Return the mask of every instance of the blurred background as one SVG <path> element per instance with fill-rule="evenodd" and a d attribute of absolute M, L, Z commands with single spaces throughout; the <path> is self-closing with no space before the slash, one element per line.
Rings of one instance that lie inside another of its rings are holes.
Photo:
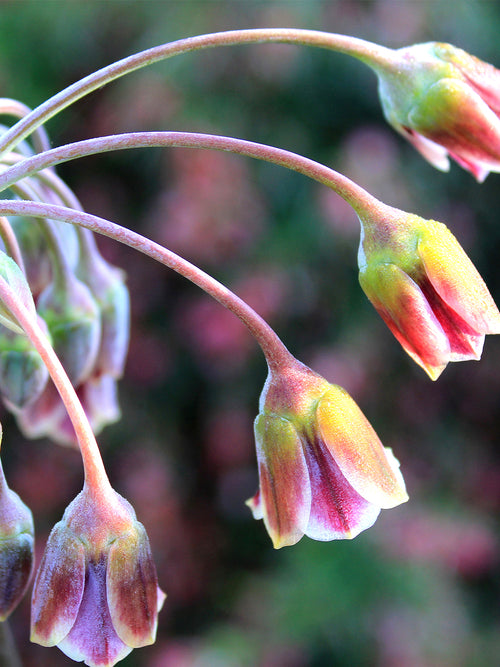
<path fill-rule="evenodd" d="M 383 440 L 400 460 L 411 500 L 402 507 L 382 513 L 375 526 L 352 541 L 317 543 L 305 538 L 294 547 L 274 551 L 262 522 L 253 520 L 245 503 L 258 484 L 252 427 L 267 370 L 261 352 L 237 320 L 193 286 L 145 258 L 104 239 L 100 245 L 107 259 L 127 269 L 133 320 L 130 354 L 120 392 L 123 420 L 105 430 L 99 439 L 113 486 L 133 504 L 150 537 L 163 589 L 168 593 L 154 646 L 135 651 L 121 663 L 125 667 L 323 667 L 340 666 L 426 667 L 491 666 L 500 662 L 499 510 L 500 506 L 500 339 L 488 338 L 481 363 L 451 364 L 435 384 L 404 354 L 358 286 L 356 256 L 360 230 L 354 214 L 332 191 L 282 169 L 226 154 L 176 149 L 152 149 L 88 158 L 58 169 L 88 210 L 146 234 L 196 263 L 236 291 L 267 319 L 298 358 L 353 395 Z M 113 132 L 154 129 L 189 130 L 233 135 L 294 150 L 345 173 L 384 202 L 447 223 L 479 268 L 498 304 L 500 296 L 499 178 L 493 173 L 482 186 L 453 164 L 449 175 L 437 172 L 384 123 L 376 93 L 376 79 L 369 69 L 346 56 L 300 47 L 266 45 L 224 48 L 183 56 L 127 76 L 74 105 L 47 124 L 54 145 Z M 249 27 L 300 27 L 346 33 L 395 47 L 428 40 L 448 41 L 500 67 L 498 2 L 376 0 L 282 1 L 35 1 L 0 2 L 0 89 L 2 96 L 16 98 L 33 107 L 69 83 L 115 60 L 159 43 L 206 32 Z M 79 453 L 44 440 L 26 441 L 8 412 L 3 413 L 3 458 L 9 483 L 35 512 L 39 558 L 49 531 L 82 486 Z M 57 650 L 29 644 L 29 600 L 24 601 L 9 621 L 26 667 L 63 667 L 73 663 Z"/>

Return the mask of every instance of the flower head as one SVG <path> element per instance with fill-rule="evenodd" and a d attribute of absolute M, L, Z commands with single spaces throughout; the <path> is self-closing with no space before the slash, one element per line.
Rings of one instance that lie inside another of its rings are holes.
<path fill-rule="evenodd" d="M 362 220 L 362 235 L 358 257 L 360 272 L 360 284 L 370 300 L 407 353 L 435 380 L 449 362 L 480 358 L 486 334 L 500 333 L 500 314 L 482 278 L 454 236 L 444 224 L 384 206 L 379 215 L 367 220 Z"/>
<path fill-rule="evenodd" d="M 419 152 L 434 166 L 443 171 L 449 170 L 449 156 L 461 166 L 472 173 L 478 181 L 483 181 L 490 171 L 500 172 L 500 70 L 449 44 L 430 42 L 395 50 L 395 60 L 393 66 L 378 69 L 380 99 L 388 122 L 412 143 Z"/>
<path fill-rule="evenodd" d="M 247 502 L 257 519 L 262 518 L 276 548 L 297 543 L 304 534 L 319 541 L 354 537 L 374 523 L 381 509 L 393 507 L 408 499 L 399 466 L 390 449 L 384 448 L 373 429 L 351 397 L 341 388 L 330 383 L 296 360 L 292 360 L 286 369 L 270 373 L 261 398 L 260 412 L 255 422 L 255 431 L 260 484 L 257 494 Z"/>
<path fill-rule="evenodd" d="M 71 658 L 93 667 L 109 667 L 125 657 L 132 649 L 154 643 L 158 613 L 165 596 L 158 587 L 156 571 L 144 527 L 136 520 L 134 510 L 127 501 L 117 494 L 97 497 L 85 487 L 68 507 L 62 519 L 51 532 L 35 583 L 32 602 L 31 640 L 45 646 L 57 646 Z"/>

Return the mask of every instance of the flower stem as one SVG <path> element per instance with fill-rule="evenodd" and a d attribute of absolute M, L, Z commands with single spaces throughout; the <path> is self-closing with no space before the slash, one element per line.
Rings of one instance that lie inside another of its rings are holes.
<path fill-rule="evenodd" d="M 69 144 L 53 149 L 18 162 L 0 174 L 0 191 L 9 187 L 21 179 L 58 164 L 81 157 L 116 150 L 146 147 L 177 147 L 209 149 L 229 152 L 258 159 L 282 166 L 307 176 L 331 188 L 351 205 L 360 216 L 384 210 L 384 215 L 391 209 L 345 176 L 322 164 L 293 152 L 267 145 L 236 138 L 207 134 L 183 132 L 137 132 L 99 137 Z"/>
<path fill-rule="evenodd" d="M 198 286 L 232 312 L 242 321 L 261 347 L 270 368 L 276 370 L 288 364 L 292 356 L 272 328 L 245 302 L 219 282 L 196 266 L 169 250 L 139 234 L 105 219 L 77 210 L 45 203 L 19 200 L 0 200 L 0 215 L 20 215 L 30 217 L 43 217 L 81 226 L 114 239 L 147 255 L 183 276 Z M 24 327 L 23 322 L 19 323 Z"/>
<path fill-rule="evenodd" d="M 243 44 L 272 43 L 273 42 L 318 47 L 353 56 L 376 70 L 382 68 L 393 68 L 397 63 L 396 51 L 355 37 L 319 31 L 288 28 L 266 28 L 228 31 L 208 34 L 179 40 L 148 49 L 113 63 L 91 74 L 66 88 L 43 103 L 5 132 L 0 141 L 0 154 L 7 152 L 57 113 L 84 96 L 110 82 L 140 68 L 180 54 L 220 46 L 229 46 Z"/>
<path fill-rule="evenodd" d="M 106 494 L 111 488 L 92 429 L 75 391 L 64 369 L 43 332 L 37 322 L 28 312 L 4 278 L 0 277 L 0 298 L 5 306 L 18 322 L 42 358 L 67 410 L 76 434 L 83 461 L 86 485 L 100 495 Z M 35 206 L 41 205 L 35 202 L 28 202 Z M 46 217 L 45 214 L 39 217 Z"/>

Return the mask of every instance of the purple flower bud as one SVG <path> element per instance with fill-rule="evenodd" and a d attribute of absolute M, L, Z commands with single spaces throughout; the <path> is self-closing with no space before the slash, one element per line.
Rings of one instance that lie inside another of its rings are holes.
<path fill-rule="evenodd" d="M 35 583 L 32 602 L 31 640 L 45 646 L 57 646 L 73 660 L 82 661 L 92 667 L 110 667 L 123 658 L 133 649 L 153 643 L 155 639 L 158 613 L 165 597 L 159 587 L 145 528 L 136 519 L 134 510 L 128 502 L 113 491 L 96 496 L 85 486 L 82 491 L 68 507 L 62 519 L 51 532 Z"/>
<path fill-rule="evenodd" d="M 32 574 L 34 559 L 34 531 L 32 515 L 28 507 L 24 504 L 16 493 L 8 488 L 0 462 L 0 621 L 4 621 L 14 609 L 25 594 Z"/>

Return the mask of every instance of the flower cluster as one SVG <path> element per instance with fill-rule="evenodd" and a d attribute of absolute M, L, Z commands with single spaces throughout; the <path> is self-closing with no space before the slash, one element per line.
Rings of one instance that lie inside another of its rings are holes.
<path fill-rule="evenodd" d="M 375 523 L 381 509 L 393 508 L 409 500 L 397 458 L 382 443 L 353 398 L 294 358 L 268 324 L 244 301 L 199 268 L 160 245 L 114 223 L 85 213 L 73 193 L 53 170 L 57 163 L 92 153 L 144 146 L 186 146 L 232 151 L 288 167 L 329 185 L 355 209 L 362 225 L 358 257 L 360 285 L 404 350 L 435 381 L 449 362 L 480 358 L 486 334 L 500 333 L 500 313 L 486 285 L 453 234 L 444 224 L 386 206 L 337 172 L 294 153 L 237 139 L 190 133 L 134 133 L 102 137 L 52 149 L 41 125 L 59 109 L 117 76 L 112 65 L 81 81 L 32 112 L 13 100 L 0 100 L 0 113 L 20 116 L 20 121 L 0 135 L 0 188 L 5 194 L 0 203 L 0 394 L 26 437 L 45 437 L 80 448 L 85 478 L 83 488 L 51 532 L 35 581 L 32 599 L 31 640 L 45 646 L 57 646 L 69 657 L 93 667 L 110 667 L 137 648 L 153 643 L 165 594 L 161 591 L 146 531 L 131 505 L 111 488 L 94 435 L 119 417 L 116 384 L 123 373 L 129 338 L 129 296 L 123 272 L 106 261 L 97 248 L 92 229 L 139 250 L 191 280 L 240 319 L 262 348 L 269 370 L 254 428 L 260 488 L 247 503 L 256 519 L 262 519 L 275 548 L 296 544 L 304 535 L 322 541 L 355 537 Z M 285 41 L 326 45 L 359 57 L 376 70 L 383 109 L 388 121 L 435 166 L 446 171 L 450 156 L 482 182 L 490 171 L 500 171 L 500 71 L 448 44 L 421 44 L 394 51 L 349 38 L 310 31 L 255 31 L 231 33 L 232 41 Z M 32 513 L 8 486 L 0 463 L 0 622 L 11 614 L 27 590 L 33 572 L 34 532 Z M 120 61 L 120 75 L 160 58 L 206 46 L 230 43 L 225 33 L 175 43 Z M 201 173 L 206 201 L 213 202 L 214 192 Z M 214 249 L 205 248 L 200 256 L 211 257 Z M 259 207 L 247 210 L 251 218 Z"/>

